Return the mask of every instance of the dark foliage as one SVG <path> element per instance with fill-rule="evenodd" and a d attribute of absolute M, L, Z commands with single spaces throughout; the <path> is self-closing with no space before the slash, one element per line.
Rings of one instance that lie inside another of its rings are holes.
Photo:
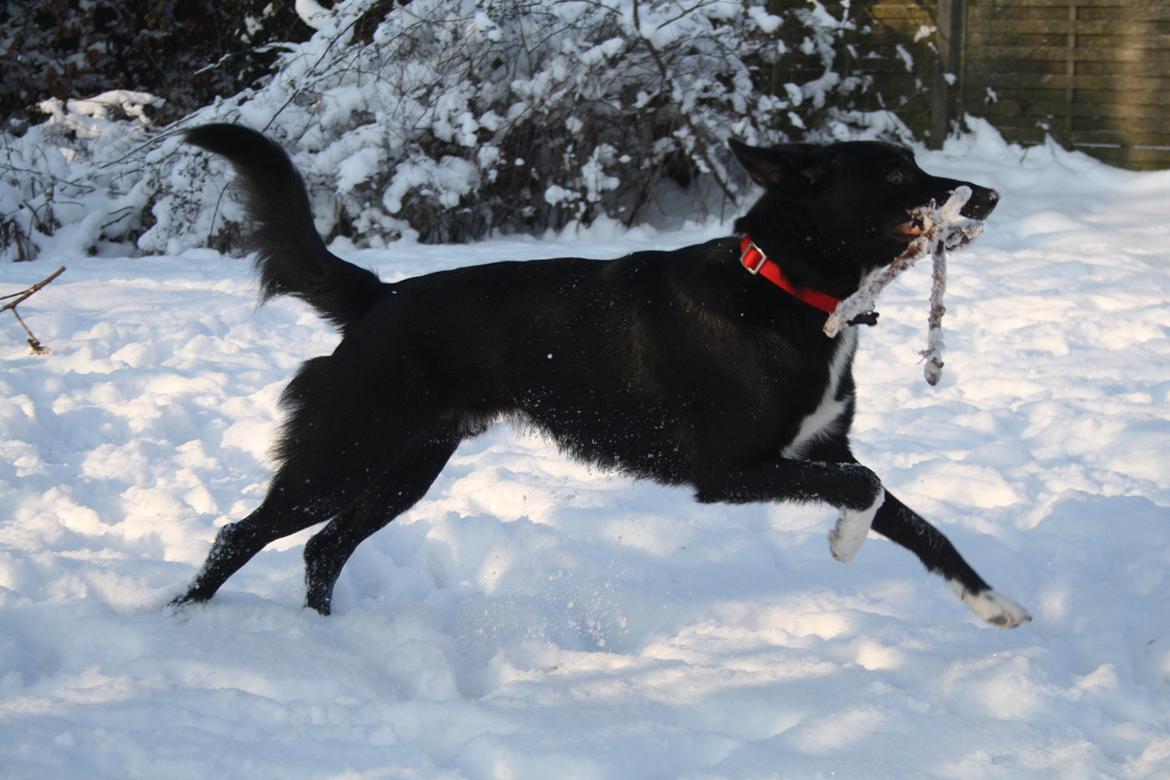
<path fill-rule="evenodd" d="M 249 87 L 269 71 L 280 49 L 279 42 L 306 40 L 312 31 L 296 15 L 292 3 L 266 0 L 41 0 L 35 3 L 8 0 L 0 3 L 0 114 L 21 124 L 42 118 L 36 105 L 47 98 L 84 98 L 114 89 L 129 89 L 152 93 L 167 101 L 154 115 L 159 119 L 173 119 L 222 97 Z"/>

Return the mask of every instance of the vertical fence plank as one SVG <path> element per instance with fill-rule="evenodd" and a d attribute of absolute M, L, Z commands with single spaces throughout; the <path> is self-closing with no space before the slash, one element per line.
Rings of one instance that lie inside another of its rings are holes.
<path fill-rule="evenodd" d="M 965 12 L 965 0 L 938 0 L 935 19 L 937 31 L 937 57 L 931 104 L 931 145 L 939 149 L 952 128 L 952 124 L 958 117 L 962 93 L 961 62 L 963 47 L 963 24 Z"/>
<path fill-rule="evenodd" d="M 1066 100 L 1063 131 L 1064 135 L 1063 142 L 1071 145 L 1073 134 L 1073 105 L 1076 97 L 1077 69 L 1076 61 L 1077 47 L 1077 0 L 1068 0 L 1068 29 L 1066 43 L 1066 74 L 1068 78 L 1068 84 L 1065 97 Z"/>
<path fill-rule="evenodd" d="M 883 60 L 863 60 L 860 67 L 873 77 L 876 106 L 892 108 L 918 135 L 938 147 L 964 112 L 988 119 L 1008 140 L 1025 144 L 1040 143 L 1048 135 L 1066 146 L 1130 168 L 1170 168 L 1170 53 L 1170 0 L 854 0 L 854 7 L 867 13 L 884 46 L 892 49 L 894 40 L 915 53 L 915 73 L 869 65 L 890 61 L 888 53 Z M 920 42 L 923 15 L 936 27 L 928 42 Z M 949 84 L 946 74 L 954 74 L 958 80 Z"/>

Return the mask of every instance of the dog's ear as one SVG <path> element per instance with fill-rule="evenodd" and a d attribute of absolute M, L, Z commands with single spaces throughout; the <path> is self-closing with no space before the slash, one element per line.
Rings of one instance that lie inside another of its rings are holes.
<path fill-rule="evenodd" d="M 815 151 L 816 147 L 804 144 L 790 144 L 769 148 L 749 146 L 731 138 L 729 145 L 736 158 L 755 183 L 767 189 L 794 192 L 803 192 L 815 185 L 823 178 L 825 172 Z"/>

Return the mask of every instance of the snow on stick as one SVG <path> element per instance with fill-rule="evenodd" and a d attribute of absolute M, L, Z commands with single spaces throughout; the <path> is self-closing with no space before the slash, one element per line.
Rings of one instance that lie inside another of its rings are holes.
<path fill-rule="evenodd" d="M 940 242 L 935 245 L 933 253 L 932 282 L 930 301 L 930 312 L 928 318 L 928 332 L 927 349 L 921 353 L 925 360 L 924 375 L 927 383 L 934 387 L 940 380 L 943 366 L 942 355 L 944 344 L 941 323 L 945 310 L 943 299 L 946 283 L 946 255 L 944 245 Z"/>
<path fill-rule="evenodd" d="M 877 296 L 898 275 L 928 254 L 933 256 L 931 304 L 928 326 L 928 347 L 922 354 L 926 361 L 924 372 L 928 383 L 935 386 L 941 377 L 943 340 L 941 322 L 945 309 L 943 303 L 946 269 L 946 250 L 957 248 L 973 240 L 982 233 L 982 222 L 961 216 L 960 211 L 973 194 L 969 187 L 961 186 L 956 189 L 940 208 L 933 204 L 911 211 L 910 218 L 921 227 L 921 232 L 895 260 L 867 279 L 855 293 L 841 302 L 826 320 L 823 330 L 827 336 L 834 337 L 855 318 L 873 310 Z"/>

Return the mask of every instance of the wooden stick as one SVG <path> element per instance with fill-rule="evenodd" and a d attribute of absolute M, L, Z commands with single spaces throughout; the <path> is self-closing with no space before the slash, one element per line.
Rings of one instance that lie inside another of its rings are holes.
<path fill-rule="evenodd" d="M 946 250 L 940 241 L 935 245 L 933 254 L 932 287 L 930 299 L 931 304 L 928 319 L 928 336 L 927 349 L 921 353 L 925 360 L 924 377 L 930 386 L 936 386 L 940 380 L 944 363 L 942 359 L 944 344 L 942 329 L 942 319 L 946 310 L 943 300 L 946 283 Z"/>
<path fill-rule="evenodd" d="M 909 244 L 904 252 L 879 272 L 871 276 L 855 293 L 839 303 L 823 325 L 823 333 L 833 338 L 846 327 L 854 324 L 856 316 L 865 312 L 872 313 L 877 296 L 894 278 L 927 254 L 933 254 L 932 284 L 928 322 L 927 349 L 920 353 L 925 360 L 924 377 L 934 387 L 941 379 L 943 364 L 942 353 L 944 345 L 942 319 L 946 309 L 943 300 L 946 283 L 946 252 L 948 248 L 957 248 L 981 235 L 983 223 L 962 216 L 961 210 L 973 193 L 969 187 L 959 186 L 943 205 L 937 206 L 933 201 L 929 206 L 918 209 L 913 214 L 922 225 L 922 233 Z"/>
<path fill-rule="evenodd" d="M 0 300 L 16 299 L 0 307 L 0 312 L 11 311 L 18 322 L 27 335 L 27 341 L 33 354 L 38 355 L 48 354 L 49 350 L 37 339 L 18 312 L 16 307 L 49 284 L 62 274 L 67 269 L 63 266 L 46 278 L 30 287 L 16 293 L 0 296 Z"/>

